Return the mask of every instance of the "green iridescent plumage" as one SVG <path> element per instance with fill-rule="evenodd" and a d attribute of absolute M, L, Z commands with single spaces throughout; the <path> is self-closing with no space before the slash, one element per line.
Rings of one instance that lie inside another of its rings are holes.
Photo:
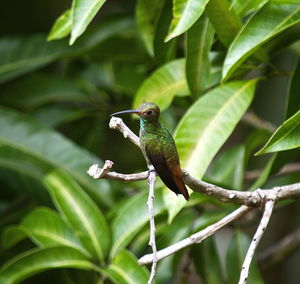
<path fill-rule="evenodd" d="M 170 133 L 159 121 L 160 109 L 155 103 L 145 103 L 134 110 L 123 111 L 112 114 L 113 115 L 125 113 L 134 113 L 140 115 L 140 137 L 141 147 L 145 157 L 154 167 L 157 173 L 168 188 L 177 194 L 183 194 L 183 195 L 187 201 L 189 198 L 188 192 L 182 180 L 182 171 L 180 167 L 178 154 L 174 140 Z"/>

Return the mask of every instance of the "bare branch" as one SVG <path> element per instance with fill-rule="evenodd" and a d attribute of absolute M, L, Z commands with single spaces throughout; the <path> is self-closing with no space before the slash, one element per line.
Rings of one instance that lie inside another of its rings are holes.
<path fill-rule="evenodd" d="M 158 260 L 157 257 L 156 237 L 155 236 L 156 232 L 154 216 L 155 216 L 154 209 L 154 186 L 156 179 L 156 173 L 153 166 L 151 164 L 149 167 L 149 175 L 148 179 L 149 187 L 149 192 L 147 204 L 149 213 L 150 225 L 150 234 L 149 245 L 151 246 L 153 253 L 153 258 L 150 277 L 147 284 L 151 284 L 153 282 L 156 272 L 156 268 Z"/>
<path fill-rule="evenodd" d="M 183 169 L 184 174 L 183 179 L 186 185 L 196 192 L 212 196 L 216 198 L 222 202 L 244 205 L 254 207 L 259 207 L 264 205 L 267 199 L 276 194 L 278 200 L 292 199 L 296 199 L 300 198 L 300 183 L 298 183 L 282 186 L 276 187 L 269 189 L 258 189 L 254 191 L 245 191 L 231 190 L 227 189 L 196 179 L 191 176 Z M 143 172 L 134 174 L 124 174 L 113 172 L 107 172 L 99 178 L 104 178 L 116 180 L 120 180 L 126 182 L 136 181 L 143 180 L 148 178 L 148 171 Z M 96 164 L 88 169 L 88 174 L 97 179 L 97 173 L 103 170 Z"/>
<path fill-rule="evenodd" d="M 237 209 L 217 222 L 194 234 L 183 240 L 176 243 L 157 252 L 157 262 L 164 258 L 186 247 L 196 243 L 200 243 L 207 238 L 212 235 L 226 225 L 238 219 L 243 215 L 252 209 L 251 207 L 242 206 Z M 153 254 L 147 254 L 138 260 L 140 265 L 144 265 L 150 263 L 152 263 L 153 259 Z"/>
<path fill-rule="evenodd" d="M 95 179 L 100 179 L 108 174 L 111 168 L 113 167 L 114 163 L 112 161 L 108 160 L 106 160 L 104 165 L 103 168 L 99 168 L 97 163 L 93 165 L 88 169 L 87 173 Z"/>
<path fill-rule="evenodd" d="M 259 242 L 264 233 L 270 219 L 276 200 L 276 196 L 274 195 L 272 199 L 268 199 L 266 203 L 265 202 L 265 207 L 263 215 L 261 221 L 253 238 L 246 255 L 242 268 L 240 276 L 239 284 L 246 284 L 248 278 L 250 265 Z"/>
<path fill-rule="evenodd" d="M 151 276 L 150 274 L 149 283 L 152 283 L 155 275 L 156 265 L 158 261 L 190 245 L 201 242 L 229 223 L 241 217 L 242 215 L 256 207 L 265 206 L 264 214 L 248 250 L 241 273 L 240 283 L 246 283 L 249 271 L 249 267 L 258 243 L 261 238 L 271 216 L 274 205 L 277 200 L 292 199 L 300 198 L 300 183 L 298 183 L 266 189 L 259 189 L 250 192 L 231 190 L 220 187 L 194 178 L 184 171 L 183 179 L 186 185 L 196 192 L 213 196 L 222 202 L 226 202 L 244 205 L 214 224 L 197 233 L 179 242 L 157 252 L 155 241 L 155 230 L 153 204 L 154 196 L 154 189 L 155 175 L 148 171 L 135 174 L 122 174 L 114 172 L 109 172 L 113 164 L 111 161 L 107 161 L 102 169 L 97 165 L 93 165 L 88 171 L 89 175 L 96 179 L 103 178 L 121 180 L 125 182 L 141 180 L 148 178 L 149 184 L 149 191 L 148 206 L 150 218 L 150 239 L 149 243 L 152 247 L 153 253 L 143 256 L 139 261 L 140 265 L 152 263 Z M 120 118 L 113 117 L 110 122 L 110 127 L 119 130 L 127 138 L 135 144 L 140 147 L 139 139 L 123 122 Z M 257 118 L 253 119 L 248 117 L 248 121 L 257 126 L 261 123 Z M 274 129 L 272 125 L 265 124 L 262 128 L 274 131 Z"/>
<path fill-rule="evenodd" d="M 106 172 L 105 175 L 100 176 L 97 174 L 103 170 L 97 166 L 99 165 L 97 164 L 95 164 L 91 166 L 87 172 L 89 175 L 95 179 L 100 179 L 102 178 L 114 180 L 119 180 L 125 182 L 130 182 L 144 180 L 148 178 L 149 172 L 150 171 L 146 171 L 134 174 L 125 174 L 114 172 Z"/>

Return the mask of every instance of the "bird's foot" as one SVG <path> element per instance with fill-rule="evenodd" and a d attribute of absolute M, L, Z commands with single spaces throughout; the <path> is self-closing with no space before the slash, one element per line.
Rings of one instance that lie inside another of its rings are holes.
<path fill-rule="evenodd" d="M 156 172 L 155 167 L 154 169 L 153 165 L 149 165 L 148 168 L 148 174 L 150 175 L 151 172 Z"/>

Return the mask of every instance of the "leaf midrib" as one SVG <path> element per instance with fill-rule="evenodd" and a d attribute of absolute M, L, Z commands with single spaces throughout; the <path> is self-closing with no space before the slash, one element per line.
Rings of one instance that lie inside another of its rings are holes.
<path fill-rule="evenodd" d="M 199 134 L 197 141 L 199 141 L 199 137 L 207 137 L 207 133 L 211 132 L 213 128 L 212 127 L 215 123 L 215 121 L 218 121 L 220 116 L 222 115 L 225 109 L 227 109 L 227 106 L 231 104 L 234 100 L 237 97 L 249 86 L 255 83 L 255 82 L 256 81 L 252 80 L 243 85 L 239 90 L 237 90 L 235 94 L 230 97 L 228 101 L 227 100 L 223 106 L 222 106 L 214 117 L 214 119 L 210 120 L 208 124 L 206 126 L 205 130 L 200 133 Z M 196 143 L 196 147 L 193 148 L 193 150 L 189 156 L 190 157 L 192 157 L 198 152 L 198 148 L 203 144 L 203 139 L 200 140 L 201 143 Z M 186 168 L 189 169 L 189 164 L 191 161 L 191 159 L 189 157 L 187 164 L 186 163 Z"/>
<path fill-rule="evenodd" d="M 56 186 L 58 188 L 64 189 L 60 191 L 60 193 L 65 195 L 66 199 L 69 200 L 70 204 L 71 204 L 73 209 L 78 213 L 78 215 L 82 221 L 83 226 L 85 227 L 89 234 L 90 240 L 91 240 L 95 250 L 97 254 L 100 261 L 103 261 L 103 253 L 101 248 L 97 240 L 97 239 L 96 235 L 95 235 L 88 218 L 86 218 L 84 213 L 73 198 L 71 194 L 70 195 L 67 189 L 66 191 L 64 185 L 60 184 L 56 179 L 51 180 Z"/>
<path fill-rule="evenodd" d="M 76 27 L 77 28 L 72 31 L 73 38 L 76 39 L 76 37 L 78 37 L 80 30 L 81 30 L 84 23 L 89 17 L 96 6 L 98 5 L 105 4 L 103 3 L 107 0 L 100 0 L 102 1 L 96 0 L 94 3 L 86 13 L 83 14 L 86 16 L 82 17 L 84 16 L 81 17 L 81 21 L 77 22 Z M 73 16 L 73 20 L 74 18 L 74 10 L 72 14 Z M 74 9 L 75 11 L 75 6 Z M 73 21 L 74 23 L 74 20 Z"/>
<path fill-rule="evenodd" d="M 274 143 L 273 143 L 265 148 L 266 149 L 275 147 L 275 146 L 285 138 L 292 132 L 300 125 L 300 121 L 297 121 L 294 126 L 295 127 L 293 127 L 288 131 L 284 134 L 286 135 L 284 135 Z M 275 136 L 275 135 L 279 132 L 275 133 L 273 139 Z M 299 115 L 298 114 L 296 115 L 295 116 L 295 117 Z M 271 143 L 271 140 L 270 141 Z"/>

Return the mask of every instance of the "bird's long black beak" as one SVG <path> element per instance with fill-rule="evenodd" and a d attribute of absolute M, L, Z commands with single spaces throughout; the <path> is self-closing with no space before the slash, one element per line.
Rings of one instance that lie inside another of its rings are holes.
<path fill-rule="evenodd" d="M 120 114 L 124 114 L 128 113 L 133 114 L 138 114 L 141 112 L 138 110 L 126 110 L 118 112 L 117 112 L 110 115 L 110 117 L 115 116 Z"/>

